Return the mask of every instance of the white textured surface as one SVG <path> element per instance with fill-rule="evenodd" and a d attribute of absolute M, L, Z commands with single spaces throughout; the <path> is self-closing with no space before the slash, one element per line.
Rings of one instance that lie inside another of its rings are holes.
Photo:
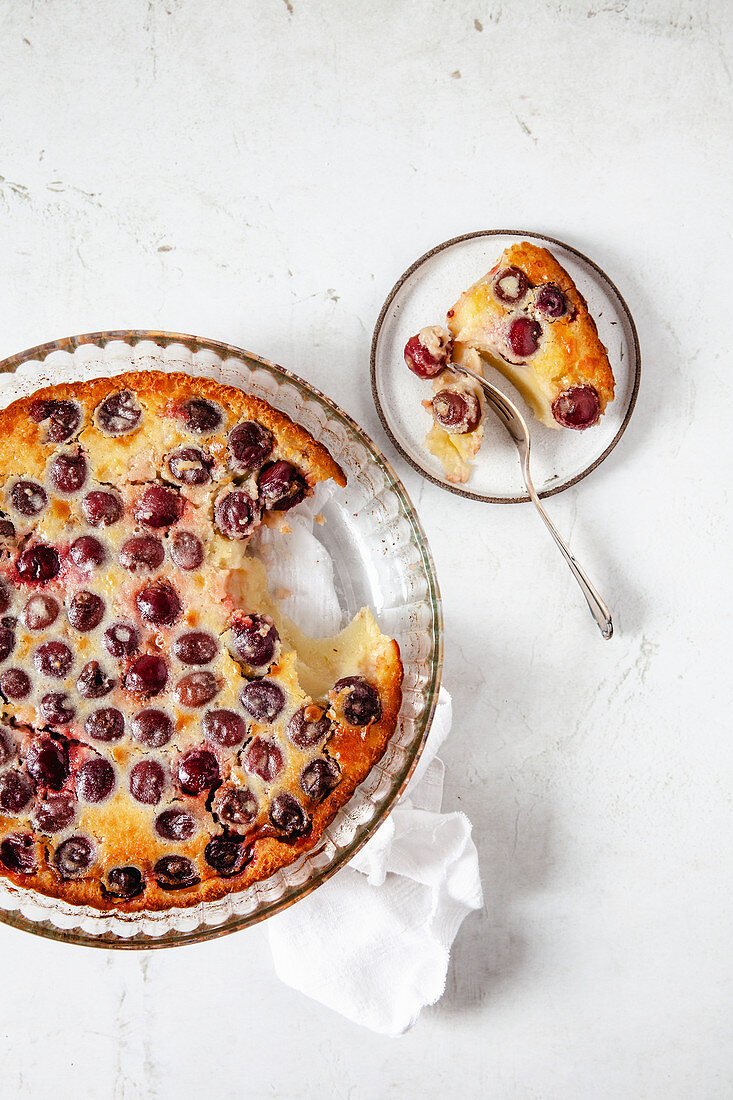
<path fill-rule="evenodd" d="M 553 515 L 614 609 L 619 635 L 602 644 L 567 571 L 529 508 L 480 505 L 446 495 L 400 467 L 431 537 L 446 605 L 446 679 L 456 707 L 444 806 L 469 813 L 482 859 L 487 908 L 466 922 L 457 940 L 447 995 L 399 1042 L 376 1038 L 278 985 L 259 931 L 172 953 L 116 956 L 49 943 L 1 927 L 0 1096 L 6 1098 L 262 1096 L 576 1098 L 729 1097 L 733 1084 L 730 1048 L 730 502 L 728 276 L 732 11 L 726 0 L 503 3 L 289 0 L 97 4 L 91 0 L 16 1 L 0 9 L 0 355 L 74 331 L 129 325 L 189 330 L 249 347 L 294 369 L 333 396 L 384 444 L 367 382 L 369 336 L 385 293 L 410 261 L 439 239 L 476 228 L 518 225 L 563 237 L 596 259 L 624 292 L 639 327 L 645 371 L 637 410 L 622 444 L 594 476 L 550 503 Z M 710 466 L 720 432 L 725 462 Z"/>

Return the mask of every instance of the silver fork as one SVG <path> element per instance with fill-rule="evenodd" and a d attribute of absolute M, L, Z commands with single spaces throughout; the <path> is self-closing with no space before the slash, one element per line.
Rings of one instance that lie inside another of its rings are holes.
<path fill-rule="evenodd" d="M 529 468 L 530 448 L 530 434 L 525 420 L 518 408 L 497 388 L 471 369 L 460 365 L 454 361 L 450 364 L 450 369 L 468 376 L 482 386 L 489 403 L 510 435 L 519 453 L 524 481 L 529 495 L 570 568 L 586 599 L 591 613 L 601 632 L 604 639 L 610 639 L 613 634 L 612 618 L 607 606 L 582 568 L 570 552 L 549 517 L 539 499 L 532 481 Z"/>

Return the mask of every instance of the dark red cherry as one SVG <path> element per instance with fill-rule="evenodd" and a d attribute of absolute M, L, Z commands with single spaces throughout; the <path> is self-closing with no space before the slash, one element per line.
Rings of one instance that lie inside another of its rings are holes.
<path fill-rule="evenodd" d="M 170 526 L 178 520 L 181 514 L 182 506 L 181 498 L 175 490 L 156 484 L 146 488 L 136 501 L 134 507 L 134 514 L 139 523 L 150 528 L 157 529 Z"/>
<path fill-rule="evenodd" d="M 172 476 L 183 484 L 190 486 L 196 486 L 207 484 L 211 479 L 211 471 L 213 464 L 213 460 L 201 450 L 195 447 L 182 447 L 168 455 L 168 465 Z"/>
<path fill-rule="evenodd" d="M 447 389 L 441 391 L 434 396 L 432 403 L 432 412 L 435 422 L 446 431 L 451 434 L 464 434 L 475 430 L 481 418 L 481 411 L 479 401 L 474 394 L 467 392 L 461 393 Z"/>
<path fill-rule="evenodd" d="M 47 494 L 43 487 L 33 480 L 19 480 L 13 486 L 10 493 L 11 506 L 20 514 L 28 517 L 35 516 L 41 513 L 47 505 L 48 499 Z"/>
<path fill-rule="evenodd" d="M 76 682 L 76 690 L 84 699 L 94 699 L 104 697 L 112 691 L 117 681 L 108 676 L 97 661 L 93 660 L 86 663 L 82 668 Z"/>
<path fill-rule="evenodd" d="M 254 848 L 247 845 L 245 839 L 240 837 L 216 837 L 209 842 L 204 851 L 204 857 L 208 865 L 222 877 L 229 877 L 239 874 L 251 861 L 254 855 Z"/>
<path fill-rule="evenodd" d="M 198 708 L 204 706 L 214 698 L 220 690 L 220 685 L 215 676 L 210 671 L 197 671 L 189 674 L 179 680 L 174 689 L 173 694 L 180 705 L 191 708 Z"/>
<path fill-rule="evenodd" d="M 326 796 L 339 782 L 340 770 L 336 762 L 331 757 L 319 757 L 309 763 L 305 768 L 301 776 L 300 783 L 301 788 L 308 798 L 316 802 L 321 802 Z"/>
<path fill-rule="evenodd" d="M 204 556 L 203 545 L 198 537 L 189 531 L 178 531 L 173 537 L 170 549 L 171 556 L 175 564 L 181 569 L 188 571 L 195 570 L 202 564 Z"/>
<path fill-rule="evenodd" d="M 196 885 L 201 881 L 194 866 L 190 860 L 182 856 L 170 855 L 161 858 L 154 866 L 153 873 L 157 883 L 163 890 L 175 890 Z"/>
<path fill-rule="evenodd" d="M 227 785 L 220 788 L 216 793 L 213 804 L 213 811 L 225 825 L 237 828 L 246 828 L 256 819 L 258 808 L 257 798 L 248 787 L 236 787 Z"/>
<path fill-rule="evenodd" d="M 124 735 L 124 718 L 121 712 L 116 708 L 109 707 L 96 709 L 87 716 L 84 724 L 87 735 L 94 740 L 107 743 L 118 741 Z"/>
<path fill-rule="evenodd" d="M 571 388 L 557 398 L 553 403 L 552 408 L 553 416 L 558 423 L 565 427 L 582 430 L 596 423 L 600 417 L 600 398 L 594 387 L 588 385 Z"/>
<path fill-rule="evenodd" d="M 214 754 L 207 750 L 198 748 L 187 751 L 180 759 L 178 765 L 178 776 L 181 787 L 188 794 L 197 795 L 209 789 L 220 780 L 218 762 Z"/>
<path fill-rule="evenodd" d="M 27 698 L 30 694 L 32 688 L 32 684 L 30 678 L 26 672 L 19 668 L 9 668 L 0 675 L 0 690 L 6 699 L 17 700 L 21 700 Z M 2 757 L 0 752 L 0 763 L 2 763 Z"/>
<path fill-rule="evenodd" d="M 0 615 L 9 609 L 11 602 L 11 594 L 5 581 L 0 576 Z"/>
<path fill-rule="evenodd" d="M 103 598 L 96 594 L 88 591 L 83 590 L 76 592 L 68 606 L 67 615 L 69 622 L 73 628 L 80 632 L 87 632 L 98 627 L 105 615 L 105 604 Z"/>
<path fill-rule="evenodd" d="M 233 625 L 233 646 L 236 656 L 255 669 L 269 666 L 274 660 L 279 637 L 276 627 L 269 616 L 254 614 L 241 616 Z"/>
<path fill-rule="evenodd" d="M 88 523 L 93 527 L 110 526 L 119 521 L 123 513 L 123 506 L 121 500 L 111 492 L 100 490 L 93 490 L 86 495 L 82 502 L 82 511 Z"/>
<path fill-rule="evenodd" d="M 351 725 L 363 727 L 378 719 L 381 715 L 381 705 L 379 695 L 374 686 L 361 676 L 350 676 L 338 680 L 334 686 L 332 696 L 336 698 L 334 708 L 337 720 Z"/>
<path fill-rule="evenodd" d="M 191 398 L 180 407 L 180 414 L 187 428 L 194 433 L 201 435 L 209 435 L 216 431 L 223 422 L 223 415 L 220 407 L 213 402 L 202 398 Z"/>
<path fill-rule="evenodd" d="M 80 536 L 73 542 L 70 548 L 70 557 L 77 566 L 87 572 L 104 563 L 106 556 L 106 550 L 100 541 L 92 535 Z"/>
<path fill-rule="evenodd" d="M 53 443 L 63 443 L 74 435 L 81 422 L 81 412 L 78 406 L 71 401 L 38 399 L 31 404 L 29 411 L 31 418 L 37 423 L 48 421 L 46 432 L 46 441 Z"/>
<path fill-rule="evenodd" d="M 18 814 L 30 803 L 34 793 L 33 785 L 29 777 L 23 772 L 17 769 L 11 769 L 0 775 L 0 811 L 10 814 Z"/>
<path fill-rule="evenodd" d="M 315 704 L 308 704 L 297 711 L 290 720 L 287 729 L 288 735 L 293 742 L 300 747 L 311 747 L 325 740 L 331 730 L 331 723 L 323 708 Z"/>
<path fill-rule="evenodd" d="M 181 611 L 181 603 L 176 591 L 170 583 L 163 580 L 159 580 L 147 585 L 139 591 L 136 597 L 136 604 L 143 619 L 155 625 L 169 625 L 173 623 Z"/>
<path fill-rule="evenodd" d="M 214 657 L 218 650 L 218 641 L 211 633 L 203 631 L 193 631 L 179 636 L 174 642 L 172 648 L 174 656 L 183 663 L 189 665 L 203 665 L 209 663 Z"/>
<path fill-rule="evenodd" d="M 271 681 L 265 680 L 255 680 L 247 683 L 240 694 L 240 702 L 253 718 L 259 721 L 270 722 L 274 721 L 285 707 L 285 693 L 279 685 Z"/>
<path fill-rule="evenodd" d="M 0 626 L 0 662 L 5 661 L 15 647 L 15 635 L 12 630 L 4 626 Z"/>
<path fill-rule="evenodd" d="M 440 326 L 427 326 L 408 340 L 404 350 L 404 356 L 405 362 L 409 369 L 420 378 L 426 379 L 435 377 L 446 367 L 450 360 L 452 352 L 453 342 L 448 332 Z"/>
<path fill-rule="evenodd" d="M 244 754 L 244 766 L 250 773 L 258 775 L 267 783 L 273 782 L 283 769 L 283 754 L 279 747 L 272 741 L 268 739 L 256 737 L 249 744 Z"/>
<path fill-rule="evenodd" d="M 54 678 L 64 678 L 73 664 L 73 655 L 69 646 L 65 643 L 58 640 L 52 640 L 37 647 L 34 654 L 34 666 L 39 673 Z"/>
<path fill-rule="evenodd" d="M 165 785 L 166 778 L 164 769 L 158 761 L 146 759 L 135 764 L 130 773 L 129 785 L 132 796 L 138 801 L 144 804 L 155 805 L 160 801 Z"/>
<path fill-rule="evenodd" d="M 76 791 L 78 799 L 92 803 L 98 803 L 109 797 L 114 787 L 115 779 L 113 766 L 104 758 L 93 758 L 86 761 L 79 767 L 76 777 Z"/>
<path fill-rule="evenodd" d="M 58 554 L 54 548 L 42 544 L 38 544 L 23 551 L 16 564 L 16 569 L 19 576 L 25 582 L 37 581 L 44 582 L 50 580 L 58 574 L 60 567 L 60 562 Z"/>
<path fill-rule="evenodd" d="M 247 734 L 247 727 L 244 719 L 233 711 L 225 709 L 208 711 L 203 720 L 203 728 L 206 739 L 222 746 L 229 747 L 241 745 L 244 741 Z"/>
<path fill-rule="evenodd" d="M 75 836 L 67 839 L 58 847 L 54 856 L 54 862 L 61 876 L 66 879 L 82 876 L 88 871 L 95 859 L 96 851 L 94 844 L 88 838 L 81 836 Z"/>
<path fill-rule="evenodd" d="M 30 597 L 24 608 L 21 616 L 28 629 L 36 631 L 43 630 L 51 626 L 58 616 L 60 608 L 58 602 L 50 595 L 39 592 Z"/>
<path fill-rule="evenodd" d="M 132 432 L 138 425 L 142 415 L 142 410 L 134 394 L 129 390 L 124 390 L 110 395 L 102 401 L 95 411 L 95 418 L 101 430 L 110 435 L 122 435 Z"/>
<path fill-rule="evenodd" d="M 60 744 L 48 737 L 39 737 L 32 741 L 26 750 L 25 757 L 26 766 L 29 774 L 38 786 L 58 792 L 63 786 L 68 774 L 68 758 L 65 750 Z"/>
<path fill-rule="evenodd" d="M 69 495 L 78 492 L 84 484 L 87 474 L 87 466 L 85 458 L 80 452 L 76 454 L 65 454 L 59 455 L 54 459 L 49 468 L 49 477 L 57 492 Z"/>
<path fill-rule="evenodd" d="M 15 736 L 9 728 L 4 726 L 0 726 L 0 766 L 6 764 L 15 754 Z"/>
<path fill-rule="evenodd" d="M 162 657 L 152 654 L 144 654 L 135 661 L 127 672 L 125 679 L 125 687 L 130 693 L 144 697 L 150 697 L 158 694 L 164 689 L 167 678 L 167 666 L 165 661 Z"/>
<path fill-rule="evenodd" d="M 258 481 L 259 495 L 264 507 L 280 511 L 288 509 L 300 503 L 305 497 L 307 489 L 307 484 L 303 475 L 290 464 L 284 461 L 277 461 L 265 467 L 262 472 Z"/>
<path fill-rule="evenodd" d="M 535 300 L 535 307 L 547 317 L 554 320 L 565 316 L 569 311 L 569 303 L 563 292 L 555 284 L 547 283 L 540 287 Z"/>
<path fill-rule="evenodd" d="M 49 834 L 61 831 L 69 826 L 75 817 L 76 805 L 73 796 L 67 792 L 56 794 L 50 794 L 37 805 L 33 818 L 35 826 L 40 832 Z"/>
<path fill-rule="evenodd" d="M 512 321 L 507 332 L 507 340 L 513 354 L 518 358 L 527 358 L 537 350 L 541 333 L 541 327 L 537 321 L 531 318 L 522 316 Z"/>
<path fill-rule="evenodd" d="M 527 277 L 519 268 L 513 266 L 504 269 L 498 273 L 493 282 L 493 292 L 499 301 L 506 304 L 515 304 L 521 301 L 526 295 L 529 285 Z"/>
<path fill-rule="evenodd" d="M 160 567 L 165 557 L 164 547 L 160 540 L 152 536 L 134 536 L 125 540 L 120 547 L 118 558 L 121 565 L 132 572 L 152 571 Z"/>
<path fill-rule="evenodd" d="M 45 723 L 54 726 L 65 726 L 70 724 L 76 715 L 75 707 L 66 693 L 54 692 L 43 696 L 40 702 L 39 711 Z"/>
<path fill-rule="evenodd" d="M 230 431 L 228 439 L 228 447 L 232 461 L 232 467 L 241 472 L 252 472 L 260 468 L 265 462 L 273 451 L 275 443 L 274 437 L 270 431 L 255 421 L 243 421 L 237 425 Z"/>
<path fill-rule="evenodd" d="M 214 511 L 214 519 L 216 527 L 225 538 L 233 540 L 241 540 L 248 536 L 261 519 L 261 509 L 259 503 L 255 500 L 243 489 L 235 489 L 217 500 Z"/>
<path fill-rule="evenodd" d="M 311 819 L 303 807 L 291 794 L 283 792 L 274 799 L 271 805 L 269 814 L 270 822 L 277 829 L 287 838 L 294 838 L 302 836 L 311 829 Z"/>
<path fill-rule="evenodd" d="M 111 869 L 106 876 L 106 881 L 103 885 L 103 892 L 112 897 L 126 900 L 138 896 L 145 889 L 145 879 L 139 868 L 132 866 Z"/>
<path fill-rule="evenodd" d="M 37 869 L 37 856 L 35 843 L 33 837 L 29 834 L 16 834 L 3 840 L 0 846 L 0 861 L 12 872 L 22 874 L 33 874 Z"/>
<path fill-rule="evenodd" d="M 190 814 L 183 810 L 177 809 L 168 809 L 159 814 L 155 823 L 156 832 L 164 838 L 175 841 L 181 841 L 189 839 L 195 832 L 195 820 Z"/>
<path fill-rule="evenodd" d="M 137 713 L 131 722 L 133 735 L 136 741 L 152 748 L 161 748 L 169 742 L 172 736 L 173 728 L 171 720 L 164 711 L 154 708 L 148 708 Z"/>
<path fill-rule="evenodd" d="M 111 625 L 104 633 L 104 643 L 110 655 L 116 658 L 121 658 L 132 655 L 138 647 L 139 641 L 139 634 L 136 628 L 130 624 L 122 622 L 118 622 Z"/>

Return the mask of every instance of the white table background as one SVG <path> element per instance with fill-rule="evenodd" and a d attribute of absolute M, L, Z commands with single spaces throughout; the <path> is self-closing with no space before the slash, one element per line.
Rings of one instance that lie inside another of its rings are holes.
<path fill-rule="evenodd" d="M 231 342 L 279 361 L 326 391 L 372 433 L 404 477 L 434 549 L 446 610 L 445 680 L 456 702 L 444 806 L 464 809 L 474 822 L 486 893 L 485 911 L 468 919 L 457 940 L 446 996 L 401 1041 L 378 1038 L 294 993 L 276 980 L 261 929 L 175 952 L 116 954 L 55 944 L 0 925 L 0 1098 L 341 1097 L 653 1098 L 730 1097 L 733 1083 L 730 1037 L 731 752 L 730 693 L 730 368 L 731 8 L 727 0 L 412 0 L 117 0 L 8 0 L 0 8 L 0 356 L 69 333 L 128 326 L 181 330 Z M 558 235 L 593 257 L 618 284 L 638 322 L 644 374 L 636 412 L 620 447 L 589 479 L 550 502 L 552 514 L 614 610 L 618 636 L 602 643 L 570 575 L 530 507 L 489 506 L 451 497 L 407 470 L 386 441 L 370 397 L 367 351 L 379 307 L 397 275 L 430 245 L 460 232 L 508 225 Z"/>

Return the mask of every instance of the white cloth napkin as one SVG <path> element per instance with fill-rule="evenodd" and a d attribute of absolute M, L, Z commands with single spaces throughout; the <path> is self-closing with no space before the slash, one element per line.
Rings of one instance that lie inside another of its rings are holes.
<path fill-rule="evenodd" d="M 444 992 L 451 947 L 463 919 L 483 904 L 477 857 L 469 820 L 461 812 L 441 813 L 444 766 L 435 755 L 449 732 L 451 721 L 451 698 L 442 688 L 429 737 L 416 771 L 398 805 L 364 848 L 341 871 L 305 899 L 266 922 L 275 968 L 280 980 L 356 1022 L 386 1035 L 399 1036 L 415 1023 L 423 1007 L 437 1002 Z"/>

